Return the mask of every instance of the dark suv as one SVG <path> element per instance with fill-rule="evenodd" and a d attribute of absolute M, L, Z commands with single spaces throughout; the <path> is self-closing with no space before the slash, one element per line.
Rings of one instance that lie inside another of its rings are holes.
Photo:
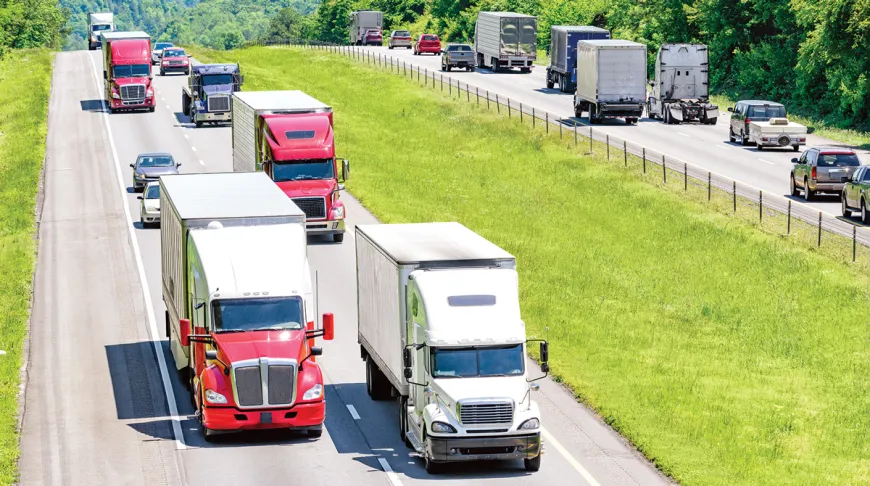
<path fill-rule="evenodd" d="M 750 145 L 749 128 L 750 122 L 756 121 L 768 121 L 772 118 L 786 118 L 786 110 L 784 105 L 770 101 L 758 100 L 742 100 L 737 102 L 734 107 L 729 107 L 727 111 L 732 112 L 729 131 L 729 141 L 733 143 L 739 138 L 743 146 Z"/>
<path fill-rule="evenodd" d="M 852 149 L 835 147 L 814 147 L 805 151 L 800 158 L 791 159 L 794 166 L 791 171 L 790 180 L 790 190 L 792 196 L 798 196 L 801 188 L 804 192 L 804 196 L 807 201 L 811 200 L 816 192 L 842 193 L 846 182 L 850 180 L 860 164 L 858 157 Z"/>

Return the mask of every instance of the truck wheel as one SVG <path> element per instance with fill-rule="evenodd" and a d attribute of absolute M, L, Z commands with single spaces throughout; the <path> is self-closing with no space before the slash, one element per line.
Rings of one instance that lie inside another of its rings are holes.
<path fill-rule="evenodd" d="M 498 62 L 498 60 L 494 58 L 493 57 L 491 66 L 491 70 L 493 73 L 497 73 L 499 69 Z"/>
<path fill-rule="evenodd" d="M 340 243 L 343 241 L 344 237 L 344 233 L 338 233 L 333 235 L 333 241 L 336 243 Z"/>
<path fill-rule="evenodd" d="M 552 78 L 550 73 L 548 73 L 547 76 L 546 81 L 546 85 L 547 89 L 551 89 L 553 88 L 555 83 L 554 82 L 553 78 Z"/>
<path fill-rule="evenodd" d="M 446 64 L 446 70 L 447 72 L 451 72 L 452 66 L 448 64 L 447 66 Z"/>
<path fill-rule="evenodd" d="M 201 128 L 202 126 L 203 121 L 196 120 L 195 123 L 196 128 Z"/>
<path fill-rule="evenodd" d="M 741 145 L 743 146 L 747 146 L 749 145 L 748 136 L 749 135 L 744 132 L 741 132 Z"/>
<path fill-rule="evenodd" d="M 378 367 L 370 356 L 366 360 L 366 378 L 367 390 L 371 398 L 375 401 L 382 401 L 391 398 L 391 385 L 382 371 Z"/>
<path fill-rule="evenodd" d="M 733 143 L 736 142 L 736 138 L 733 133 L 733 129 L 729 127 L 729 142 Z"/>
<path fill-rule="evenodd" d="M 541 463 L 541 454 L 533 458 L 529 459 L 524 459 L 524 466 L 527 471 L 533 471 L 531 472 L 539 471 Z"/>
<path fill-rule="evenodd" d="M 714 118 L 708 118 L 707 120 L 707 124 L 712 125 L 716 125 L 718 120 L 715 116 Z"/>
<path fill-rule="evenodd" d="M 411 442 L 408 438 L 406 434 L 408 433 L 407 420 L 407 408 L 408 398 L 400 396 L 398 400 L 399 404 L 399 416 L 400 436 L 403 441 L 408 448 L 414 448 Z"/>
<path fill-rule="evenodd" d="M 169 310 L 165 311 L 165 321 L 166 337 L 169 338 L 171 337 L 170 321 L 168 311 Z"/>
<path fill-rule="evenodd" d="M 424 452 L 423 458 L 424 462 L 424 467 L 427 473 L 432 475 L 437 474 L 442 471 L 442 464 L 437 462 L 432 461 L 428 454 L 429 453 Z M 424 447 L 424 451 L 427 451 L 428 449 L 425 445 L 426 439 L 425 432 L 423 438 Z"/>
<path fill-rule="evenodd" d="M 756 144 L 757 150 L 761 151 L 763 150 L 763 146 L 762 144 L 757 142 Z"/>

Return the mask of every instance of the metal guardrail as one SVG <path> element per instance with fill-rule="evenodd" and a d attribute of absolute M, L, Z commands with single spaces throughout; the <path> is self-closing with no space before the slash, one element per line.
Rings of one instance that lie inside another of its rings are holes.
<path fill-rule="evenodd" d="M 738 204 L 758 206 L 759 221 L 776 214 L 787 218 L 787 235 L 792 233 L 793 219 L 810 225 L 817 230 L 817 246 L 821 246 L 824 234 L 836 235 L 852 241 L 852 261 L 856 261 L 858 244 L 870 249 L 870 234 L 866 227 L 815 209 L 778 194 L 773 194 L 624 139 L 594 130 L 592 126 L 583 125 L 574 117 L 565 117 L 544 111 L 491 91 L 484 90 L 438 71 L 414 65 L 384 53 L 376 53 L 359 47 L 302 39 L 287 39 L 278 41 L 250 41 L 244 46 L 296 46 L 339 54 L 417 81 L 426 86 L 443 91 L 449 95 L 495 110 L 500 114 L 504 112 L 509 117 L 518 117 L 522 123 L 527 118 L 534 129 L 540 123 L 547 132 L 558 129 L 561 137 L 573 137 L 576 146 L 588 144 L 589 153 L 594 153 L 597 145 L 603 145 L 609 160 L 614 149 L 617 158 L 621 153 L 626 167 L 630 162 L 642 164 L 644 173 L 661 173 L 663 183 L 681 182 L 687 191 L 690 183 L 694 187 L 707 190 L 708 201 L 712 200 L 713 189 L 731 196 L 734 212 L 738 211 Z"/>

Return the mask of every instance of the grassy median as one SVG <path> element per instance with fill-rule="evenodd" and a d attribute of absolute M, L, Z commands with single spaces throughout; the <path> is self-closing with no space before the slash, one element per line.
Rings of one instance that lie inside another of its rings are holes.
<path fill-rule="evenodd" d="M 553 131 L 548 135 L 476 106 L 402 78 L 318 50 L 255 48 L 231 52 L 193 51 L 203 61 L 241 61 L 248 90 L 301 89 L 334 107 L 339 155 L 353 161 L 348 189 L 384 222 L 459 221 L 514 253 L 519 263 L 523 312 L 531 334 L 542 335 L 548 325 L 554 374 L 674 479 L 689 485 L 856 484 L 870 482 L 870 415 L 868 329 L 870 310 L 869 279 L 855 266 L 844 265 L 782 237 L 759 231 L 749 223 L 644 181 L 600 156 L 588 157 Z"/>
<path fill-rule="evenodd" d="M 47 113 L 53 53 L 42 50 L 10 51 L 0 62 L 0 349 L 6 352 L 0 356 L 0 484 L 12 484 L 17 480 L 18 436 L 18 398 L 23 347 L 29 313 L 36 249 L 34 213 L 39 176 L 43 163 L 47 125 Z"/>

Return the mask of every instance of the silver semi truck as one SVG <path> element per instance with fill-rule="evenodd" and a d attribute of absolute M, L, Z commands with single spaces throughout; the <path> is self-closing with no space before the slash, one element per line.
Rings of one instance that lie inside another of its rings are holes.
<path fill-rule="evenodd" d="M 89 13 L 88 18 L 88 28 L 87 37 L 89 50 L 94 50 L 101 46 L 101 33 L 114 31 L 115 29 L 112 12 L 105 12 L 101 13 Z"/>
<path fill-rule="evenodd" d="M 647 102 L 647 111 L 650 118 L 663 120 L 667 124 L 695 121 L 705 124 L 716 124 L 719 111 L 718 106 L 709 103 L 709 67 L 707 46 L 702 44 L 663 44 L 657 53 L 654 80 L 650 81 L 651 92 Z"/>
<path fill-rule="evenodd" d="M 636 123 L 643 113 L 646 95 L 647 73 L 647 50 L 646 45 L 624 40 L 580 40 L 577 46 L 577 85 L 574 101 L 575 116 L 580 117 L 584 111 L 589 113 L 590 123 L 596 124 L 607 118 L 624 118 L 627 124 Z"/>
<path fill-rule="evenodd" d="M 493 72 L 497 72 L 501 68 L 510 69 L 516 67 L 522 72 L 527 73 L 531 72 L 537 53 L 537 20 L 535 16 L 509 12 L 479 12 L 475 26 L 474 43 L 477 67 L 491 67 Z"/>

